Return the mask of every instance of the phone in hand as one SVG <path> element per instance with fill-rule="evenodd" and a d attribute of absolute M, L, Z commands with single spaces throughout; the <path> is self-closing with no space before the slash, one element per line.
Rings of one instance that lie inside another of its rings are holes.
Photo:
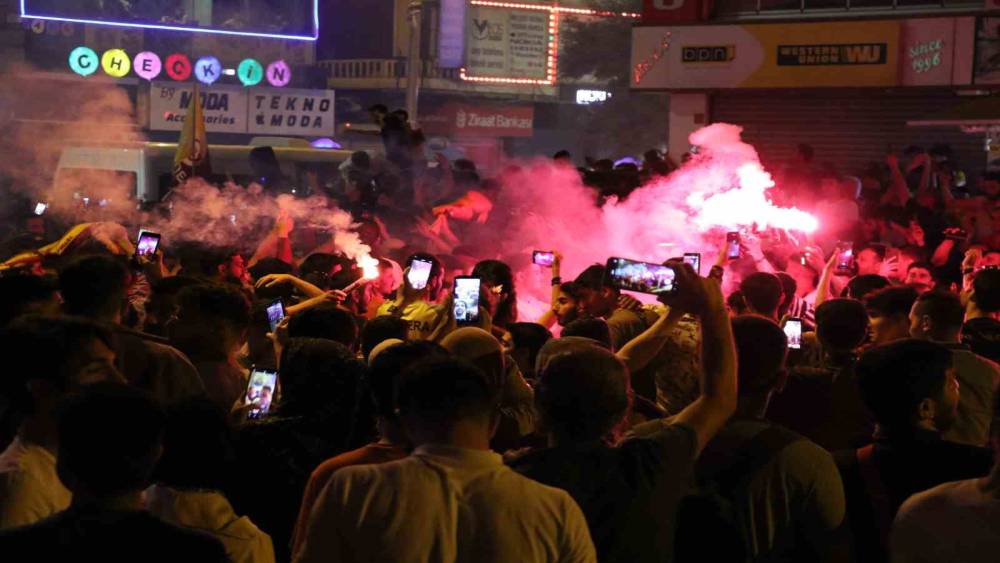
<path fill-rule="evenodd" d="M 533 252 L 533 263 L 540 266 L 545 267 L 550 267 L 553 265 L 555 258 L 554 252 L 548 251 L 539 251 L 537 250 Z"/>
<path fill-rule="evenodd" d="M 136 252 L 136 256 L 150 256 L 156 253 L 161 238 L 160 234 L 154 232 L 142 230 L 139 234 L 137 243 Z"/>
<path fill-rule="evenodd" d="M 286 314 L 282 298 L 278 298 L 269 304 L 266 309 L 267 317 L 271 332 L 274 333 L 279 323 L 285 318 Z"/>
<path fill-rule="evenodd" d="M 255 366 L 251 371 L 243 404 L 252 406 L 247 411 L 247 418 L 252 420 L 261 418 L 267 415 L 271 407 L 274 396 L 277 390 L 278 378 L 278 370 L 261 368 Z"/>
<path fill-rule="evenodd" d="M 50 204 L 43 202 L 37 202 L 34 209 L 34 214 L 37 216 L 42 216 L 47 210 Z"/>
<path fill-rule="evenodd" d="M 453 310 L 456 321 L 459 325 L 475 323 L 479 321 L 479 308 L 481 284 L 481 279 L 477 277 L 465 276 L 459 276 L 454 279 L 453 298 Z"/>
<path fill-rule="evenodd" d="M 954 228 L 944 229 L 945 238 L 950 240 L 959 241 L 964 241 L 969 237 L 968 232 L 961 228 Z"/>
<path fill-rule="evenodd" d="M 741 258 L 741 237 L 739 232 L 729 232 L 726 237 L 727 251 L 727 257 L 731 260 Z"/>
<path fill-rule="evenodd" d="M 853 253 L 853 243 L 849 242 L 840 242 L 837 247 L 836 274 L 850 274 L 851 272 L 854 258 Z"/>
<path fill-rule="evenodd" d="M 683 262 L 691 265 L 697 274 L 700 275 L 701 253 L 685 253 L 683 256 Z"/>
<path fill-rule="evenodd" d="M 407 279 L 411 287 L 415 290 L 422 290 L 427 287 L 433 265 L 431 261 L 415 258 L 410 263 Z"/>
<path fill-rule="evenodd" d="M 802 321 L 798 318 L 788 318 L 783 329 L 787 338 L 788 348 L 793 349 L 801 349 L 802 327 Z"/>
<path fill-rule="evenodd" d="M 608 258 L 605 271 L 606 281 L 611 286 L 626 290 L 656 295 L 669 295 L 677 292 L 676 273 L 671 266 L 645 262 L 616 257 Z"/>

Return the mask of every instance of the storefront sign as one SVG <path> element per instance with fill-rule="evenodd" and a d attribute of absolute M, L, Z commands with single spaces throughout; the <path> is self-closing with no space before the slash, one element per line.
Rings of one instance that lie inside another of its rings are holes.
<path fill-rule="evenodd" d="M 531 81 L 550 84 L 555 79 L 555 52 L 556 16 L 554 11 L 535 9 L 521 9 L 476 5 L 469 5 L 465 38 L 466 45 L 465 70 L 467 79 L 486 78 Z"/>
<path fill-rule="evenodd" d="M 708 18 L 703 18 L 703 5 L 712 3 L 708 0 L 643 0 L 642 22 L 647 23 L 669 23 L 692 22 Z"/>
<path fill-rule="evenodd" d="M 640 89 L 868 87 L 911 85 L 946 85 L 967 84 L 971 75 L 972 33 L 973 17 L 900 20 L 712 26 L 638 27 L 633 29 L 633 60 L 632 87 Z"/>
<path fill-rule="evenodd" d="M 467 0 L 440 0 L 440 29 L 438 35 L 438 67 L 443 68 L 460 68 L 464 65 L 466 17 Z"/>
<path fill-rule="evenodd" d="M 421 124 L 426 133 L 433 135 L 473 136 L 492 137 L 532 137 L 534 112 L 532 106 L 505 106 L 458 104 L 447 104 L 435 111 L 425 112 L 421 119 Z"/>
<path fill-rule="evenodd" d="M 154 80 L 164 68 L 168 77 L 176 81 L 185 81 L 193 75 L 195 79 L 207 85 L 213 84 L 223 76 L 238 76 L 239 81 L 246 85 L 258 84 L 264 77 L 272 86 L 283 87 L 290 83 L 292 76 L 292 69 L 285 60 L 277 60 L 270 63 L 265 71 L 262 65 L 252 58 L 244 59 L 237 68 L 226 68 L 218 58 L 210 55 L 202 56 L 192 65 L 191 59 L 185 54 L 175 53 L 167 56 L 165 62 L 161 63 L 158 54 L 147 51 L 138 53 L 135 58 L 135 67 L 133 67 L 132 60 L 124 49 L 114 48 L 104 52 L 100 59 L 101 65 L 107 75 L 117 78 L 125 77 L 134 68 L 137 75 L 147 80 Z M 89 66 L 97 53 L 87 47 L 78 47 L 71 52 L 68 62 L 71 69 L 78 74 L 85 76 L 92 74 L 96 67 Z"/>
<path fill-rule="evenodd" d="M 576 92 L 576 104 L 581 105 L 588 105 L 602 103 L 606 101 L 612 97 L 612 93 L 604 90 L 582 89 L 578 89 Z"/>
<path fill-rule="evenodd" d="M 333 136 L 335 132 L 334 115 L 334 91 L 322 90 L 259 88 L 214 85 L 199 92 L 203 104 L 207 132 L 245 133 L 263 135 L 322 137 Z M 153 82 L 150 91 L 150 128 L 154 130 L 180 131 L 187 111 L 192 101 L 192 88 L 187 85 L 170 82 Z"/>
<path fill-rule="evenodd" d="M 278 135 L 321 136 L 331 136 L 335 134 L 334 121 L 334 90 L 310 90 L 284 89 L 272 91 L 268 89 L 255 89 L 250 91 L 250 108 L 249 133 Z"/>

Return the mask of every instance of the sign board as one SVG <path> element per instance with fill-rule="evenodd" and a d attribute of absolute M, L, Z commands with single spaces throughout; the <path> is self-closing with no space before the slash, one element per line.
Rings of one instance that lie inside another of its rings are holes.
<path fill-rule="evenodd" d="M 707 18 L 702 17 L 704 8 L 711 4 L 711 0 L 643 0 L 643 6 L 642 19 L 643 23 L 671 23 L 692 22 Z"/>
<path fill-rule="evenodd" d="M 633 45 L 631 86 L 637 89 L 773 88 L 854 87 L 880 87 L 906 85 L 959 85 L 968 83 L 971 72 L 973 17 L 900 20 L 664 27 L 639 27 L 633 29 Z"/>
<path fill-rule="evenodd" d="M 424 131 L 431 135 L 443 135 L 477 137 L 529 137 L 533 135 L 534 106 L 513 106 L 458 104 L 447 104 L 435 110 L 429 111 L 421 116 L 421 125 Z"/>
<path fill-rule="evenodd" d="M 208 132 L 242 133 L 283 136 L 329 137 L 335 135 L 334 112 L 335 91 L 264 88 L 251 88 L 214 85 L 199 90 L 204 102 L 206 128 Z M 173 82 L 153 82 L 150 89 L 149 126 L 151 130 L 180 131 L 192 97 L 192 85 Z"/>
<path fill-rule="evenodd" d="M 981 17 L 978 23 L 975 37 L 976 45 L 976 56 L 973 83 L 986 85 L 993 84 L 1000 84 L 1000 17 Z"/>
<path fill-rule="evenodd" d="M 466 12 L 468 0 L 440 0 L 440 17 L 438 37 L 438 67 L 443 68 L 461 68 L 464 63 L 465 48 Z"/>
<path fill-rule="evenodd" d="M 500 78 L 544 80 L 549 79 L 550 45 L 555 39 L 550 34 L 550 21 L 556 17 L 554 11 L 546 10 L 506 8 L 468 5 L 465 34 L 466 52 L 465 68 L 469 77 L 496 77 Z"/>
<path fill-rule="evenodd" d="M 250 115 L 248 132 L 255 134 L 306 136 L 331 136 L 335 135 L 334 120 L 334 90 L 270 89 L 256 88 L 250 91 L 249 108 Z"/>

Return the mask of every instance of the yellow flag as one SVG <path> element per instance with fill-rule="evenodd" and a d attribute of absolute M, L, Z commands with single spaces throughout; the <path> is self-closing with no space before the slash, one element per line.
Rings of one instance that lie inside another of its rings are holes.
<path fill-rule="evenodd" d="M 206 132 L 203 106 L 197 83 L 195 81 L 183 127 L 174 160 L 173 176 L 177 184 L 183 184 L 187 179 L 197 176 L 206 176 L 211 174 L 211 169 Z"/>

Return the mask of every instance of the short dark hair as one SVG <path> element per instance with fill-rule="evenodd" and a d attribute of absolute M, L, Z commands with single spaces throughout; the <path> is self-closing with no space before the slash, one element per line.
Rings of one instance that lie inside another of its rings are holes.
<path fill-rule="evenodd" d="M 564 327 L 561 333 L 561 337 L 575 336 L 588 338 L 595 341 L 608 350 L 614 348 L 609 326 L 605 320 L 598 318 L 583 318 L 572 321 Z"/>
<path fill-rule="evenodd" d="M 41 302 L 53 298 L 58 290 L 58 281 L 50 276 L 18 275 L 0 276 L 0 326 L 4 326 L 24 312 L 31 304 Z"/>
<path fill-rule="evenodd" d="M 508 264 L 498 260 L 484 260 L 477 263 L 473 268 L 472 275 L 479 278 L 490 285 L 503 285 L 506 297 L 498 306 L 496 314 L 492 321 L 494 325 L 505 327 L 516 322 L 517 311 L 516 304 L 517 297 L 513 272 Z"/>
<path fill-rule="evenodd" d="M 163 443 L 164 452 L 155 472 L 155 479 L 171 487 L 194 489 L 221 489 L 228 483 L 235 460 L 234 430 L 229 423 L 227 415 L 217 404 L 207 397 L 191 397 L 168 407 L 166 414 L 166 425 Z"/>
<path fill-rule="evenodd" d="M 624 416 L 629 406 L 629 373 L 624 363 L 607 350 L 594 347 L 558 354 L 550 360 L 539 374 L 535 391 L 535 403 L 546 427 L 557 436 L 578 441 L 599 439 L 607 435 Z"/>
<path fill-rule="evenodd" d="M 908 266 L 907 271 L 908 272 L 913 269 L 923 269 L 927 271 L 933 275 L 935 271 L 934 266 L 928 262 L 922 261 L 914 261 Z"/>
<path fill-rule="evenodd" d="M 858 255 L 863 251 L 870 250 L 875 253 L 878 257 L 880 261 L 884 261 L 886 257 L 887 251 L 886 245 L 877 243 L 869 243 L 863 245 L 856 249 L 855 254 Z"/>
<path fill-rule="evenodd" d="M 290 317 L 288 328 L 289 337 L 302 338 L 317 338 L 335 341 L 349 348 L 353 348 L 358 334 L 357 324 L 353 314 L 337 305 L 330 303 L 324 303 L 308 309 Z"/>
<path fill-rule="evenodd" d="M 757 312 L 764 313 L 770 313 L 777 310 L 782 301 L 783 293 L 782 283 L 776 275 L 765 272 L 755 272 L 744 278 L 740 285 L 740 289 L 747 305 Z"/>
<path fill-rule="evenodd" d="M 69 489 L 76 490 L 75 483 L 83 486 L 90 493 L 104 498 L 144 489 L 149 482 L 157 461 L 164 429 L 164 415 L 157 401 L 145 392 L 121 383 L 96 383 L 67 398 L 60 407 L 58 417 L 59 454 L 57 461 L 57 470 L 60 478 Z"/>
<path fill-rule="evenodd" d="M 178 294 L 177 302 L 180 310 L 200 316 L 216 319 L 236 329 L 242 329 L 248 326 L 250 321 L 250 305 L 244 295 L 236 288 L 229 285 L 217 283 L 203 283 L 183 288 Z"/>
<path fill-rule="evenodd" d="M 571 153 L 564 149 L 565 150 L 560 150 L 556 152 L 553 156 L 553 160 L 567 159 L 571 159 Z"/>
<path fill-rule="evenodd" d="M 395 403 L 402 415 L 411 415 L 423 422 L 435 425 L 449 425 L 463 419 L 491 416 L 497 405 L 497 396 L 485 373 L 468 361 L 458 358 L 449 357 L 424 360 L 404 371 L 398 379 L 395 392 Z"/>
<path fill-rule="evenodd" d="M 869 321 L 867 312 L 862 302 L 857 299 L 829 299 L 816 308 L 815 315 L 817 337 L 823 345 L 838 351 L 848 351 L 853 350 L 862 344 L 867 336 Z"/>
<path fill-rule="evenodd" d="M 914 288 L 907 286 L 895 286 L 882 289 L 868 295 L 865 301 L 866 308 L 870 317 L 878 318 L 887 317 L 908 317 L 913 304 L 916 300 L 918 295 Z"/>
<path fill-rule="evenodd" d="M 739 289 L 729 294 L 726 299 L 726 305 L 739 316 L 746 313 L 746 305 L 743 294 Z"/>
<path fill-rule="evenodd" d="M 771 390 L 778 382 L 782 374 L 787 350 L 787 338 L 783 330 L 772 319 L 759 315 L 743 315 L 732 320 L 732 324 L 738 360 L 739 395 L 758 395 Z"/>
<path fill-rule="evenodd" d="M 891 286 L 891 282 L 886 278 L 880 275 L 873 274 L 862 275 L 856 276 L 849 281 L 844 292 L 844 297 L 862 300 L 870 294 L 878 290 Z"/>
<path fill-rule="evenodd" d="M 277 258 L 264 258 L 248 269 L 254 281 L 258 280 L 269 274 L 289 274 L 293 271 L 291 265 Z M 289 284 L 277 284 L 271 287 L 259 287 L 255 288 L 254 292 L 257 297 L 261 299 L 273 299 L 282 298 L 287 300 L 291 298 L 293 294 L 293 287 Z"/>
<path fill-rule="evenodd" d="M 930 317 L 936 331 L 948 332 L 960 330 L 964 321 L 965 309 L 958 295 L 947 291 L 937 290 L 924 293 L 917 298 L 914 310 L 918 315 Z"/>
<path fill-rule="evenodd" d="M 783 295 L 783 299 L 779 307 L 779 316 L 781 316 L 788 311 L 795 298 L 795 294 L 797 290 L 797 283 L 795 279 L 785 272 L 775 272 L 781 282 Z"/>
<path fill-rule="evenodd" d="M 984 312 L 991 313 L 1000 311 L 1000 269 L 991 268 L 981 270 L 975 274 L 972 285 L 973 289 L 973 294 L 972 299 L 978 308 Z"/>
<path fill-rule="evenodd" d="M 522 322 L 512 324 L 508 327 L 514 347 L 520 349 L 524 349 L 528 351 L 528 361 L 530 366 L 534 366 L 539 352 L 544 344 L 553 338 L 552 333 L 542 325 L 537 323 Z"/>
<path fill-rule="evenodd" d="M 880 425 L 888 429 L 904 429 L 911 424 L 917 407 L 924 398 L 939 398 L 944 388 L 947 370 L 952 366 L 952 354 L 946 347 L 929 341 L 910 339 L 904 339 L 872 348 L 862 354 L 855 369 L 862 398 Z"/>
<path fill-rule="evenodd" d="M 564 293 L 577 302 L 581 297 L 580 286 L 575 282 L 571 281 L 562 283 L 559 287 L 560 291 Z"/>
<path fill-rule="evenodd" d="M 608 286 L 606 282 L 605 271 L 605 266 L 600 264 L 595 264 L 588 267 L 575 278 L 574 283 L 580 288 L 598 291 Z"/>
<path fill-rule="evenodd" d="M 388 114 L 389 112 L 388 107 L 383 104 L 379 103 L 373 105 L 368 108 L 368 111 L 374 113 L 383 113 Z"/>
<path fill-rule="evenodd" d="M 367 360 L 375 348 L 384 341 L 392 339 L 406 340 L 408 335 L 409 323 L 401 318 L 390 315 L 385 315 L 367 321 L 361 330 L 360 339 L 361 350 L 363 357 Z"/>
<path fill-rule="evenodd" d="M 107 317 L 120 312 L 125 302 L 129 276 L 128 268 L 115 257 L 104 255 L 88 255 L 73 261 L 60 272 L 59 281 L 61 293 L 64 300 L 64 310 L 70 314 L 93 318 Z"/>
<path fill-rule="evenodd" d="M 394 418 L 394 390 L 401 373 L 415 364 L 428 359 L 449 357 L 448 352 L 438 344 L 428 341 L 410 341 L 391 346 L 380 353 L 371 364 L 367 373 L 367 387 L 375 406 L 375 413 L 384 418 Z"/>

